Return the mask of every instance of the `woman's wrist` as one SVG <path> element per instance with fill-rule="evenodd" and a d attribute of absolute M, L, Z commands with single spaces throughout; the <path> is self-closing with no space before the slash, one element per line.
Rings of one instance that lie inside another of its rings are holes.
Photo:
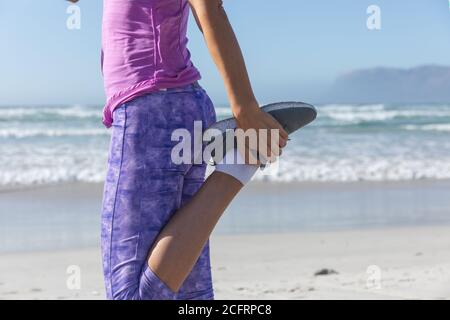
<path fill-rule="evenodd" d="M 246 103 L 232 104 L 231 107 L 233 115 L 236 119 L 251 117 L 255 112 L 259 111 L 259 105 L 257 101 L 253 100 Z"/>

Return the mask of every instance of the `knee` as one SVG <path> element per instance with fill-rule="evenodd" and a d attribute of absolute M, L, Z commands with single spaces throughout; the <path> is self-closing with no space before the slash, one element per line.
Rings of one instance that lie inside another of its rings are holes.
<path fill-rule="evenodd" d="M 146 268 L 142 273 L 140 277 L 136 282 L 126 284 L 122 283 L 119 287 L 114 288 L 114 284 L 112 287 L 111 298 L 113 300 L 176 300 L 177 293 L 173 291 L 162 282 L 150 269 L 151 268 Z"/>
<path fill-rule="evenodd" d="M 139 290 L 141 297 L 146 300 L 175 300 L 177 293 L 173 291 L 162 281 L 159 278 L 148 266 L 144 271 L 142 275 L 141 282 Z"/>

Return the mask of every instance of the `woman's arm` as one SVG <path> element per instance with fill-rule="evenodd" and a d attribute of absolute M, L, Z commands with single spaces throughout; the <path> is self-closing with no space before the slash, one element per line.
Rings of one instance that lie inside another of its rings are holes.
<path fill-rule="evenodd" d="M 288 136 L 285 130 L 269 115 L 261 111 L 253 92 L 241 50 L 225 11 L 220 0 L 189 0 L 194 16 L 200 29 L 203 33 L 207 46 L 214 61 L 224 81 L 233 114 L 237 121 L 239 127 L 245 130 L 250 129 L 280 129 L 279 147 L 285 147 Z M 269 140 L 268 145 L 268 150 L 272 150 Z"/>

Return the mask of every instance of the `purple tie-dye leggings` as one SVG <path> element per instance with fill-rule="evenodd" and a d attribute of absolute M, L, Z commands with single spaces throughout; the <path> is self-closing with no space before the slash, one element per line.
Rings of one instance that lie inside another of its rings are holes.
<path fill-rule="evenodd" d="M 171 133 L 178 128 L 184 128 L 193 133 L 195 121 L 202 121 L 203 130 L 216 121 L 213 105 L 205 91 L 196 84 L 185 87 L 152 93 L 137 98 L 118 107 L 114 112 L 114 118 L 107 175 L 104 190 L 102 217 L 102 233 L 101 240 L 103 265 L 106 289 L 108 299 L 184 299 L 213 299 L 213 294 L 209 250 L 209 243 L 207 243 L 193 269 L 177 293 L 172 292 L 149 268 L 147 262 L 148 252 L 158 234 L 177 209 L 190 200 L 204 182 L 206 164 L 174 164 L 171 160 L 171 149 L 178 141 L 171 141 Z"/>

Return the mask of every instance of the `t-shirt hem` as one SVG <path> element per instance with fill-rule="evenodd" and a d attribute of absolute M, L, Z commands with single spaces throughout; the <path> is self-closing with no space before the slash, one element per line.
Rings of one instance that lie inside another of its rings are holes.
<path fill-rule="evenodd" d="M 196 72 L 191 76 L 181 80 L 179 79 L 160 79 L 156 78 L 143 81 L 119 91 L 110 98 L 108 100 L 103 109 L 103 124 L 108 128 L 112 127 L 113 119 L 113 113 L 116 108 L 122 104 L 127 102 L 139 96 L 158 91 L 159 89 L 175 88 L 191 84 L 201 79 L 200 73 Z"/>

